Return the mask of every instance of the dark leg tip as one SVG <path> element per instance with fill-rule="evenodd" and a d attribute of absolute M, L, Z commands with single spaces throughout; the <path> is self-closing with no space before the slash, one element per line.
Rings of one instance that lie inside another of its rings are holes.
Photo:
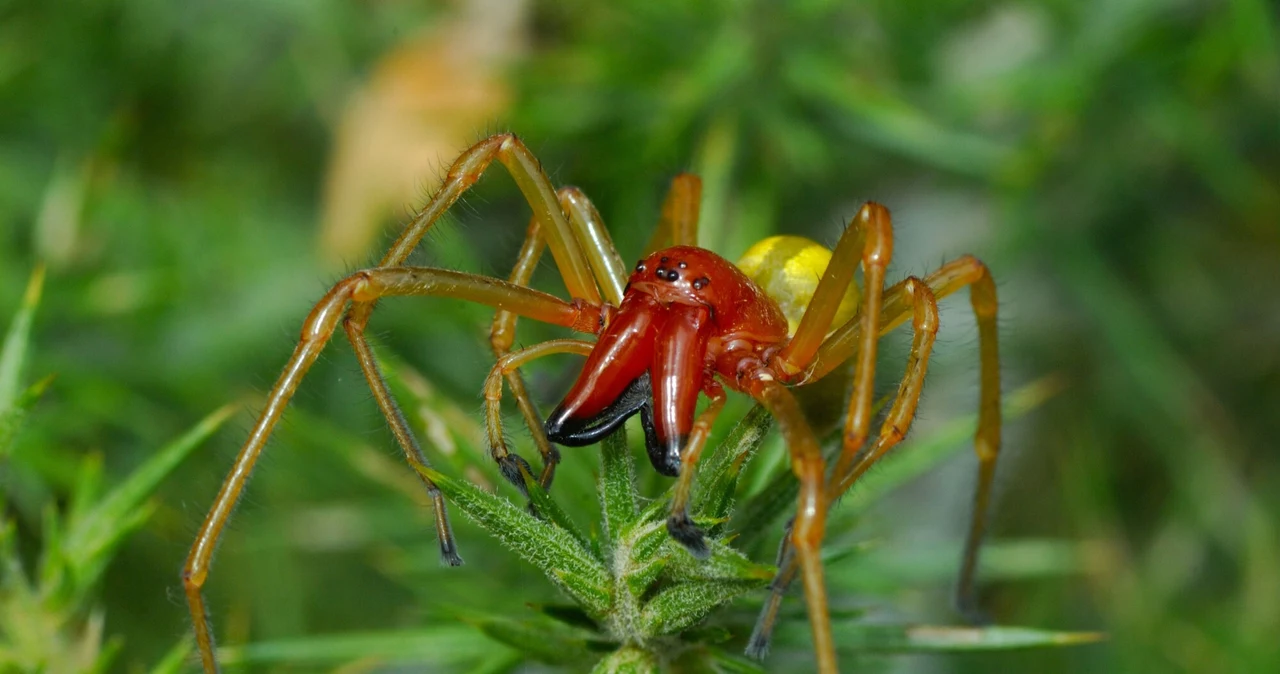
<path fill-rule="evenodd" d="M 500 471 L 504 477 L 512 484 L 527 498 L 528 494 L 524 474 L 532 474 L 530 464 L 521 457 L 513 453 L 508 454 L 497 460 Z"/>
<path fill-rule="evenodd" d="M 454 567 L 463 565 L 463 560 L 458 553 L 455 545 L 450 541 L 441 541 L 441 560 L 444 565 Z"/>
<path fill-rule="evenodd" d="M 744 653 L 747 657 L 757 661 L 763 661 L 768 654 L 771 643 L 771 635 L 763 632 L 758 624 L 750 638 Z"/>
<path fill-rule="evenodd" d="M 707 559 L 711 554 L 703 531 L 692 522 L 687 513 L 672 515 L 667 522 L 667 526 L 670 536 L 688 550 L 691 555 L 698 559 Z"/>

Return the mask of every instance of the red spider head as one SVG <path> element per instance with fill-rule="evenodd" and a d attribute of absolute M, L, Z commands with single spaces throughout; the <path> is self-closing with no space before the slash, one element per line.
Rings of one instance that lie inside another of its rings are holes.
<path fill-rule="evenodd" d="M 657 251 L 637 264 L 619 309 L 602 332 L 575 385 L 545 423 L 548 439 L 568 447 L 592 444 L 620 427 L 627 418 L 640 411 L 650 458 L 657 472 L 676 477 L 680 467 L 680 452 L 691 432 L 699 393 L 712 385 L 717 359 L 726 344 L 736 340 L 775 342 L 786 337 L 786 322 L 777 308 L 745 275 L 724 258 L 701 248 L 678 246 Z"/>

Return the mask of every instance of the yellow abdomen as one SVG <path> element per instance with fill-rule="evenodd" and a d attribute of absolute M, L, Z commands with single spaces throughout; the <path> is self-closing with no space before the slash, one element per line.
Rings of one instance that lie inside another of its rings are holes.
<path fill-rule="evenodd" d="M 755 282 L 771 298 L 779 305 L 788 322 L 789 334 L 794 334 L 821 278 L 831 260 L 832 251 L 808 238 L 796 236 L 772 236 L 764 239 L 751 246 L 737 263 L 738 268 Z M 839 307 L 829 331 L 843 324 L 856 314 L 860 292 L 856 283 L 851 283 Z"/>

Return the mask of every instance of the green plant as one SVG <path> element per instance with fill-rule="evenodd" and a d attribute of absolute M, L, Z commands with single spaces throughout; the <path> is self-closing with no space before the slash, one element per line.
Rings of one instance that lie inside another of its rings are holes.
<path fill-rule="evenodd" d="M 540 570 L 570 604 L 555 601 L 534 605 L 532 612 L 508 606 L 501 610 L 454 604 L 445 610 L 460 622 L 442 621 L 420 628 L 269 641 L 220 649 L 225 664 L 333 665 L 357 659 L 367 663 L 413 662 L 476 672 L 510 671 L 523 662 L 541 662 L 577 672 L 756 672 L 776 669 L 775 663 L 758 664 L 738 655 L 775 568 L 753 560 L 767 555 L 782 517 L 793 505 L 796 483 L 770 443 L 770 417 L 759 407 L 744 412 L 700 466 L 693 507 L 695 520 L 713 535 L 711 559 L 699 562 L 669 538 L 664 525 L 670 493 L 646 498 L 648 480 L 638 475 L 626 433 L 616 433 L 601 444 L 594 490 L 598 508 L 565 506 L 540 488 L 527 472 L 528 507 L 457 476 L 462 473 L 492 484 L 503 484 L 480 447 L 453 446 L 451 436 L 470 436 L 465 415 L 453 402 L 441 397 L 400 360 L 383 357 L 393 388 L 422 425 L 421 435 L 444 444 L 440 466 L 422 470 L 466 516 L 517 557 Z M 1097 640 L 1098 634 L 1008 627 L 954 628 L 866 620 L 863 611 L 844 607 L 833 617 L 845 658 L 881 653 L 1001 650 L 1084 643 Z M 834 525 L 847 532 L 870 505 L 967 445 L 977 419 L 963 419 L 903 448 L 898 458 L 870 475 L 834 514 Z M 1073 570 L 1069 543 L 1052 542 L 1009 563 L 1016 544 L 997 542 L 988 553 L 996 568 L 992 575 L 1041 575 Z M 318 428 L 316 432 L 358 472 L 413 493 L 417 486 L 392 476 L 394 460 Z M 809 636 L 801 602 L 796 600 L 779 635 L 781 662 L 806 661 Z M 1053 379 L 1043 379 L 1011 394 L 1006 411 L 1013 418 L 1040 404 L 1059 389 Z M 843 541 L 829 547 L 828 559 L 847 563 L 868 553 L 867 541 Z M 462 583 L 502 585 L 504 578 L 468 579 L 466 567 L 449 571 Z M 949 549 L 943 576 L 954 574 L 955 555 Z M 769 454 L 773 461 L 752 461 L 759 454 Z M 574 488 L 559 483 L 557 495 Z"/>
<path fill-rule="evenodd" d="M 156 508 L 147 501 L 162 480 L 225 421 L 233 409 L 226 406 L 205 418 L 184 435 L 156 451 L 119 484 L 105 488 L 102 455 L 90 454 L 81 459 L 75 470 L 75 483 L 63 508 L 51 500 L 40 508 L 38 522 L 24 520 L 26 502 L 10 504 L 8 495 L 47 489 L 34 465 L 20 465 L 40 448 L 15 451 L 16 442 L 33 407 L 51 387 L 52 375 L 24 388 L 21 374 L 28 357 L 32 320 L 40 297 L 44 275 L 43 269 L 37 269 L 28 286 L 22 306 L 11 324 L 0 352 L 0 613 L 0 672 L 44 672 L 55 674 L 108 671 L 123 641 L 104 635 L 105 610 L 96 599 L 101 579 L 121 543 L 146 523 Z M 151 671 L 155 674 L 179 672 L 191 645 L 183 639 Z M 38 539 L 39 555 L 24 554 L 23 538 Z M 34 556 L 39 560 L 31 566 L 25 562 Z"/>

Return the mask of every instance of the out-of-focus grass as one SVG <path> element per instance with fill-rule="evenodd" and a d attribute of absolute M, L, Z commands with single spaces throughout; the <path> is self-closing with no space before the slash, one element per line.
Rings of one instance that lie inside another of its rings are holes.
<path fill-rule="evenodd" d="M 873 197 L 894 209 L 899 237 L 893 274 L 921 273 L 964 251 L 986 259 L 1000 282 L 1005 383 L 1009 390 L 1046 372 L 1066 373 L 1068 388 L 1044 409 L 1010 425 L 992 534 L 994 538 L 1083 539 L 1077 576 L 1031 582 L 1004 578 L 995 554 L 985 601 L 1002 622 L 1110 632 L 1108 644 L 1077 650 L 927 659 L 929 669 L 1063 671 L 1262 671 L 1274 660 L 1280 593 L 1280 469 L 1273 449 L 1280 422 L 1280 125 L 1280 29 L 1274 9 L 1263 1 L 822 2 L 646 2 L 537 4 L 527 19 L 528 56 L 512 71 L 513 112 L 493 125 L 522 132 L 558 182 L 579 183 L 597 203 L 626 258 L 647 240 L 666 178 L 681 168 L 707 179 L 704 243 L 733 256 L 766 232 L 806 233 L 830 243 L 859 200 Z M 413 3 L 166 3 L 143 0 L 55 3 L 17 0 L 0 7 L 0 316 L 14 316 L 36 260 L 48 263 L 45 297 L 34 323 L 30 372 L 57 374 L 57 383 L 33 409 L 15 452 L 40 448 L 36 489 L 6 495 L 7 508 L 41 509 L 71 498 L 85 454 L 100 452 L 111 484 L 225 400 L 266 390 L 291 346 L 303 314 L 334 277 L 314 255 L 324 160 L 346 95 L 410 27 L 431 28 L 447 10 Z M 221 636 L 232 644 L 324 632 L 410 628 L 452 618 L 452 605 L 496 612 L 557 597 L 469 525 L 459 524 L 466 569 L 438 569 L 421 496 L 391 489 L 407 468 L 355 472 L 341 454 L 316 449 L 340 436 L 394 461 L 391 445 L 345 346 L 334 346 L 309 378 L 238 514 L 209 584 Z M 248 422 L 242 419 L 175 471 L 150 522 L 122 546 L 102 585 L 106 634 L 124 636 L 120 667 L 157 663 L 186 625 L 175 572 Z M 441 302 L 387 302 L 373 321 L 384 342 L 463 416 L 479 419 L 478 388 L 488 365 L 485 310 Z M 973 459 L 964 456 L 832 536 L 926 554 L 903 569 L 944 567 L 962 530 Z M 504 276 L 523 231 L 525 211 L 505 178 L 489 179 L 417 258 Z M 962 299 L 948 302 L 917 434 L 924 435 L 974 410 L 977 342 Z M 850 611 L 869 602 L 933 621 L 947 620 L 947 578 L 860 586 L 857 575 L 875 555 L 830 570 Z M 593 509 L 591 450 L 569 450 L 556 488 L 564 506 Z M 529 372 L 536 397 L 549 406 L 574 368 L 559 360 Z M 881 364 L 885 393 L 902 365 L 892 342 Z M 38 526 L 25 524 L 18 542 L 40 543 Z M 522 342 L 550 333 L 528 326 Z M 538 283 L 558 290 L 547 268 Z"/>

